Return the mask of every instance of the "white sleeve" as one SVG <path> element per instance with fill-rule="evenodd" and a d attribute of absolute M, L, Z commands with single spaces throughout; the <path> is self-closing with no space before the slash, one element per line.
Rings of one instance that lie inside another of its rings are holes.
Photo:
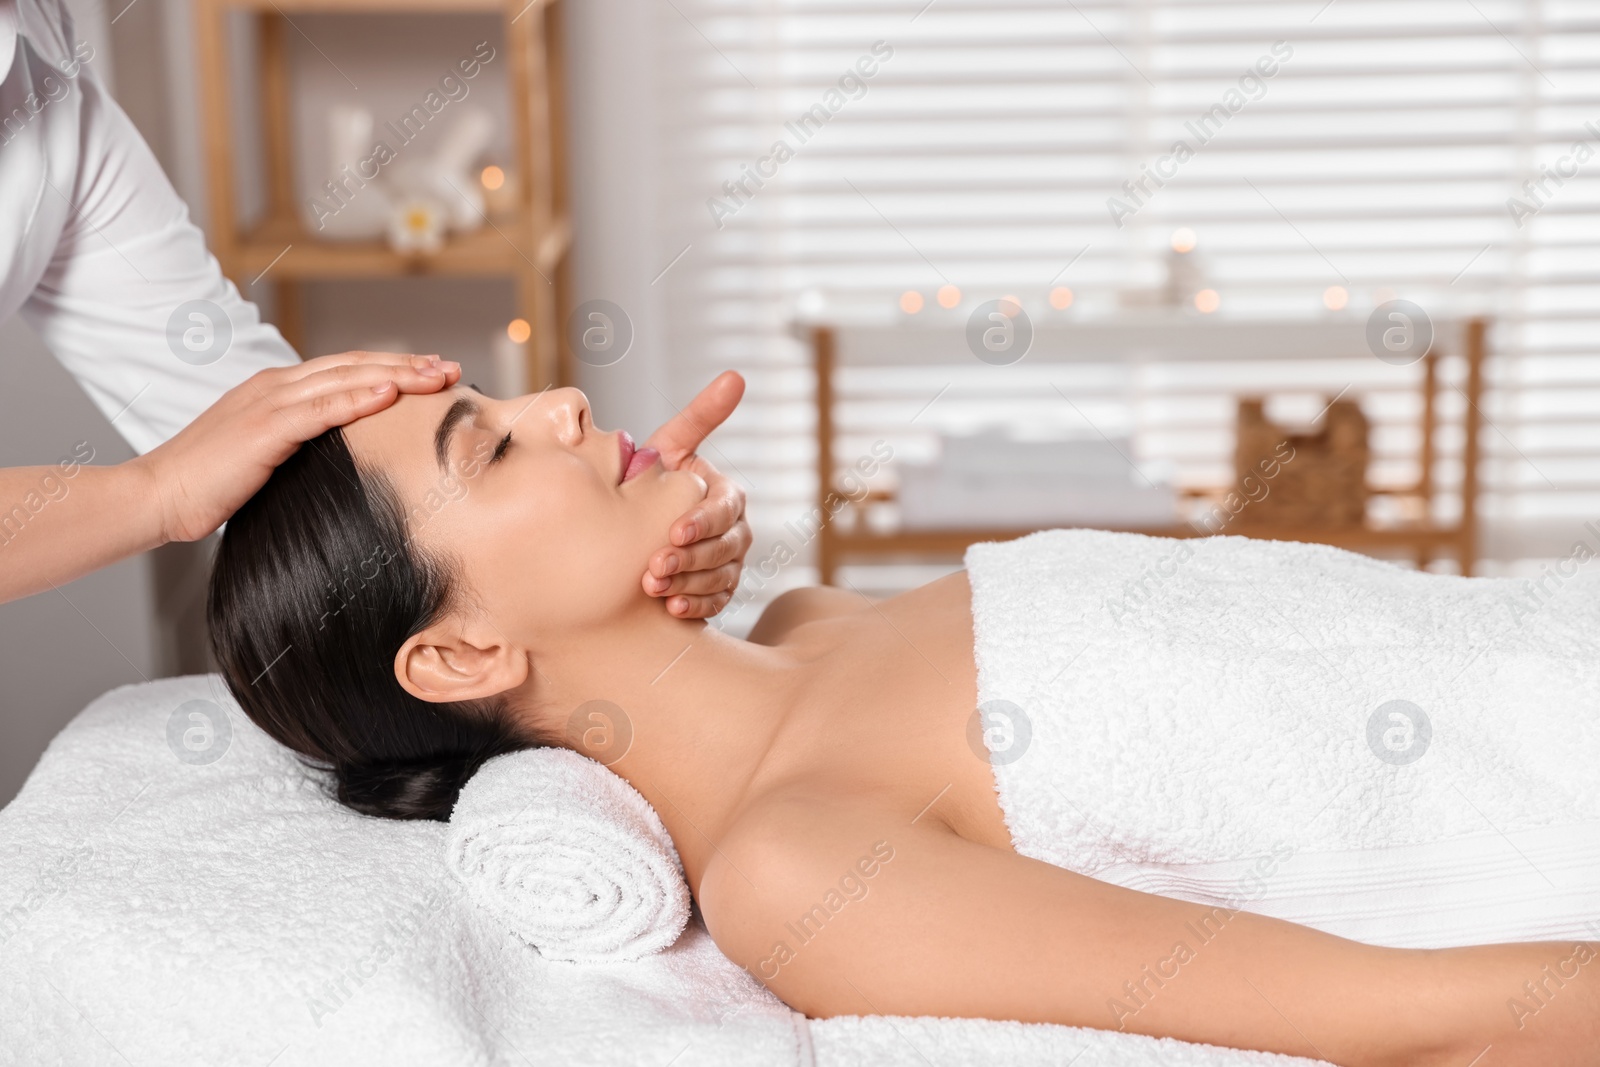
<path fill-rule="evenodd" d="M 59 194 L 45 189 L 43 196 L 70 195 L 68 218 L 47 270 L 20 310 L 41 338 L 133 448 L 143 454 L 168 439 L 228 390 L 262 368 L 297 363 L 297 353 L 224 276 L 183 203 L 130 119 L 92 75 L 79 78 L 81 93 L 80 163 L 76 175 L 53 178 Z"/>

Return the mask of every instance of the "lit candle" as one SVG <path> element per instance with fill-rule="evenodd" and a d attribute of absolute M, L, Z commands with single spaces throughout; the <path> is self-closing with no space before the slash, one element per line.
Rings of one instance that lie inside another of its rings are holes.
<path fill-rule="evenodd" d="M 496 396 L 503 398 L 519 396 L 529 393 L 527 363 L 527 341 L 531 334 L 531 329 L 525 320 L 515 319 L 506 329 L 496 331 L 491 340 Z"/>
<path fill-rule="evenodd" d="M 479 181 L 483 191 L 486 212 L 492 217 L 505 217 L 515 213 L 517 203 L 517 194 L 518 184 L 516 176 L 500 166 L 490 165 L 482 169 L 479 176 Z"/>

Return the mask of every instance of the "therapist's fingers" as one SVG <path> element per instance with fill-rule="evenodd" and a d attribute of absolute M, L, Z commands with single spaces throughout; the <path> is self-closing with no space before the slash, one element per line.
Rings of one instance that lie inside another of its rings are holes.
<path fill-rule="evenodd" d="M 334 365 L 305 377 L 274 386 L 270 393 L 278 402 L 299 403 L 321 396 L 370 388 L 391 381 L 403 392 L 427 392 L 459 382 L 461 371 L 459 364 L 452 361 L 431 361 L 426 357 L 412 357 L 413 362 L 393 364 L 372 364 L 358 363 Z"/>
<path fill-rule="evenodd" d="M 709 434 L 725 421 L 741 400 L 745 387 L 744 378 L 732 370 L 722 373 L 702 390 L 687 406 L 650 436 L 644 446 L 656 448 L 666 469 L 673 470 L 690 457 Z"/>
<path fill-rule="evenodd" d="M 681 595 L 673 597 L 667 601 L 667 610 L 676 617 L 687 619 L 702 619 L 711 618 L 723 610 L 734 595 L 729 591 L 710 596 Z"/>
<path fill-rule="evenodd" d="M 230 390 L 170 439 L 131 462 L 148 473 L 153 491 L 151 495 L 165 540 L 192 541 L 211 533 L 269 479 L 274 469 L 310 439 L 391 405 L 400 394 L 437 391 L 460 379 L 460 367 L 452 362 L 408 357 L 397 360 L 313 360 L 311 373 L 291 378 L 280 368 L 263 369 Z"/>
<path fill-rule="evenodd" d="M 641 583 L 648 594 L 666 597 L 668 612 L 682 618 L 708 618 L 720 612 L 729 601 L 742 573 L 743 560 L 754 539 L 744 516 L 745 491 L 698 454 L 681 467 L 700 476 L 708 488 L 704 498 L 674 523 L 669 533 L 673 545 L 654 553 Z"/>
<path fill-rule="evenodd" d="M 736 589 L 741 571 L 740 564 L 734 560 L 720 566 L 675 575 L 670 578 L 660 579 L 650 575 L 645 578 L 645 589 L 658 597 L 675 597 L 681 594 L 696 596 L 710 596 Z"/>
<path fill-rule="evenodd" d="M 345 365 L 407 365 L 419 360 L 439 360 L 437 355 L 415 354 L 355 350 L 317 357 L 279 369 L 285 381 L 294 381 L 334 367 Z"/>
<path fill-rule="evenodd" d="M 747 523 L 739 522 L 731 529 L 719 536 L 705 539 L 686 546 L 660 549 L 652 555 L 645 580 L 645 591 L 661 596 L 682 592 L 707 593 L 717 589 L 688 589 L 681 585 L 671 583 L 669 579 L 699 572 L 710 571 L 729 563 L 739 563 L 751 546 L 753 535 Z"/>
<path fill-rule="evenodd" d="M 276 395 L 291 396 L 298 399 L 316 392 L 328 392 L 342 387 L 353 388 L 361 384 L 371 385 L 391 378 L 399 382 L 413 382 L 439 375 L 459 374 L 459 363 L 444 361 L 435 356 L 400 356 L 391 361 L 336 362 L 324 364 L 308 373 L 290 377 L 264 380 L 265 385 Z"/>
<path fill-rule="evenodd" d="M 707 487 L 706 495 L 701 501 L 673 523 L 669 530 L 669 538 L 675 546 L 686 546 L 705 539 L 718 537 L 731 530 L 742 521 L 746 502 L 745 492 L 738 484 L 725 476 L 702 457 L 695 457 L 690 469 L 701 476 Z"/>
<path fill-rule="evenodd" d="M 388 407 L 402 393 L 421 393 L 437 391 L 459 379 L 460 367 L 443 368 L 371 367 L 334 368 L 277 391 L 276 395 L 266 398 L 288 429 L 291 437 L 306 440 L 337 426 L 342 426 Z"/>

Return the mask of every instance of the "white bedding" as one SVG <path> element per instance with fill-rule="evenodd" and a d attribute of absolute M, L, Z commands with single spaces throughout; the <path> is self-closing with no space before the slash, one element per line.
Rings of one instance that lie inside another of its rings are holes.
<path fill-rule="evenodd" d="M 1016 708 L 1009 750 L 993 758 L 1000 800 L 1018 852 L 1110 882 L 1150 892 L 1272 915 L 1367 943 L 1428 948 L 1489 942 L 1600 939 L 1600 566 L 1575 567 L 1533 595 L 1523 580 L 1433 576 L 1328 546 L 1225 537 L 1186 541 L 1093 530 L 1054 530 L 968 549 L 980 707 Z"/>
<path fill-rule="evenodd" d="M 214 675 L 127 686 L 98 699 L 56 738 L 17 799 L 0 813 L 0 1063 L 63 1064 L 424 1065 L 546 1064 L 668 1066 L 842 1067 L 936 1063 L 1204 1067 L 1309 1064 L 1303 1060 L 1065 1027 L 988 1021 L 870 1017 L 807 1022 L 718 952 L 697 919 L 673 948 L 635 963 L 587 965 L 548 961 L 468 904 L 444 866 L 444 824 L 367 820 L 323 796 L 295 759 L 244 718 Z M 174 711 L 195 698 L 226 708 L 232 737 L 223 756 L 210 764 L 183 763 L 167 740 Z"/>

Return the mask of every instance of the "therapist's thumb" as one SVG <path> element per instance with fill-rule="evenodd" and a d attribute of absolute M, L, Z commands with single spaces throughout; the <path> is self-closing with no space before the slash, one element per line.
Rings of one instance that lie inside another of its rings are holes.
<path fill-rule="evenodd" d="M 745 391 L 745 381 L 739 373 L 730 370 L 724 372 L 705 387 L 681 411 L 652 434 L 645 444 L 658 450 L 665 466 L 672 468 L 694 453 L 707 436 L 725 421 L 738 405 Z"/>

